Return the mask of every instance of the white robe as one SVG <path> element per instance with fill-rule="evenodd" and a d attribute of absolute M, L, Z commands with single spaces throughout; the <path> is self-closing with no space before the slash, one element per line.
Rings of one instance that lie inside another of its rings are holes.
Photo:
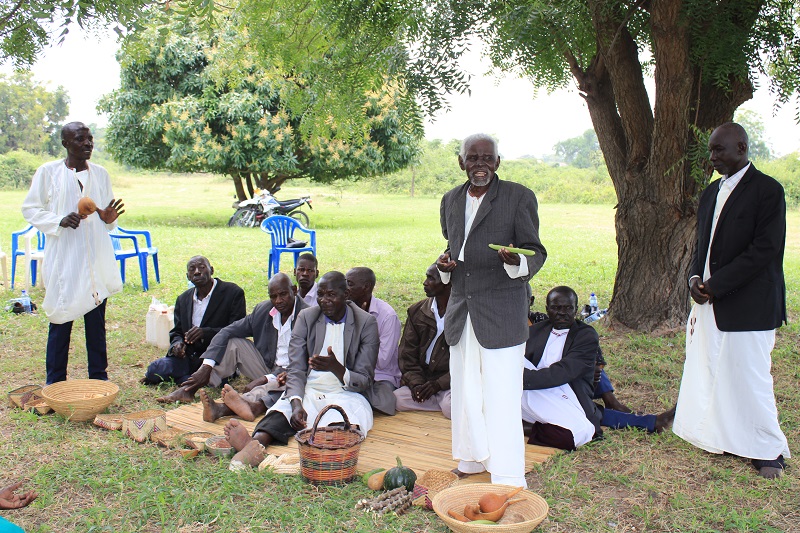
<path fill-rule="evenodd" d="M 108 233 L 116 224 L 105 224 L 95 212 L 82 221 L 77 229 L 64 228 L 60 226 L 61 220 L 71 212 L 76 212 L 78 200 L 83 196 L 91 197 L 99 208 L 105 208 L 114 197 L 108 172 L 103 168 L 88 162 L 89 170 L 77 173 L 66 167 L 63 159 L 42 165 L 34 175 L 31 187 L 22 205 L 24 219 L 46 235 L 44 262 L 45 298 L 41 305 L 51 323 L 59 324 L 73 321 L 95 308 L 97 304 L 93 295 L 95 290 L 100 303 L 109 296 L 122 290 L 122 281 Z M 83 192 L 78 185 L 79 178 L 83 184 Z"/>

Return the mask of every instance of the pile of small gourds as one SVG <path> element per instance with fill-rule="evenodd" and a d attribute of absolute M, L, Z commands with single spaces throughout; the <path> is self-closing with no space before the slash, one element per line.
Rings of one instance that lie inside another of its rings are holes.
<path fill-rule="evenodd" d="M 522 490 L 522 487 L 519 487 L 506 494 L 487 493 L 483 495 L 476 505 L 466 504 L 464 508 L 463 514 L 455 509 L 448 510 L 448 514 L 453 518 L 460 521 L 469 523 L 490 525 L 495 524 L 502 519 L 508 507 L 512 504 L 522 500 L 522 499 L 511 500 L 510 498 Z"/>

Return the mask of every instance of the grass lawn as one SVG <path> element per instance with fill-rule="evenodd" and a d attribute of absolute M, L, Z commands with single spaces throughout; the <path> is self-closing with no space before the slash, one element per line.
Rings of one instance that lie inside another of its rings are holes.
<path fill-rule="evenodd" d="M 6 407 L 0 407 L 0 465 L 3 485 L 22 478 L 41 495 L 29 508 L 1 513 L 30 532 L 421 532 L 447 532 L 434 514 L 417 509 L 401 517 L 374 517 L 352 509 L 369 491 L 362 485 L 317 489 L 294 478 L 256 472 L 230 473 L 225 463 L 207 458 L 192 462 L 170 457 L 153 444 L 139 445 L 115 432 L 106 432 L 86 423 L 70 423 L 56 415 L 41 417 Z M 605 440 L 551 460 L 530 474 L 531 488 L 546 498 L 551 508 L 549 519 L 537 530 L 551 532 L 714 531 L 800 532 L 800 476 L 794 459 L 780 481 L 761 480 L 749 464 L 735 458 L 710 456 L 671 434 L 649 435 L 636 431 L 607 431 Z M 159 407 L 154 400 L 163 390 L 137 384 L 145 366 L 163 352 L 145 343 L 145 313 L 152 297 L 170 303 L 186 288 L 185 265 L 190 255 L 208 255 L 218 277 L 240 284 L 246 291 L 248 310 L 266 298 L 268 239 L 259 229 L 226 228 L 233 188 L 226 180 L 212 176 L 126 175 L 114 177 L 115 193 L 127 203 L 122 227 L 151 230 L 160 252 L 161 284 L 156 284 L 150 270 L 151 291 L 143 294 L 137 269 L 130 263 L 124 292 L 110 298 L 107 311 L 110 378 L 122 388 L 113 413 Z M 317 231 L 321 271 L 367 265 L 377 271 L 376 295 L 390 302 L 405 321 L 405 307 L 422 298 L 423 272 L 445 245 L 438 225 L 439 198 L 411 198 L 360 194 L 357 185 L 342 187 L 287 187 L 279 195 L 283 200 L 309 191 L 313 197 L 312 225 Z M 573 286 L 584 302 L 593 290 L 603 307 L 610 300 L 616 264 L 613 209 L 603 205 L 541 205 L 541 237 L 549 253 L 545 266 L 531 283 L 541 311 L 546 290 L 559 283 Z M 650 336 L 609 331 L 598 325 L 618 398 L 637 410 L 660 413 L 676 402 L 684 355 L 684 333 Z M 773 357 L 773 376 L 782 426 L 792 451 L 800 453 L 800 326 L 800 212 L 790 212 L 786 262 L 790 325 L 780 329 Z M 44 383 L 45 316 L 21 316 L 2 312 L 0 316 L 0 392 L 29 383 Z M 11 232 L 26 227 L 19 210 L 25 192 L 0 191 L 0 245 L 9 253 Z M 82 325 L 78 321 L 72 343 L 69 370 L 72 378 L 87 377 Z M 18 295 L 25 271 L 17 272 L 17 293 L 0 292 L 4 300 Z M 43 299 L 43 290 L 38 286 L 30 292 L 35 303 Z M 291 255 L 284 255 L 282 271 L 290 269 Z"/>

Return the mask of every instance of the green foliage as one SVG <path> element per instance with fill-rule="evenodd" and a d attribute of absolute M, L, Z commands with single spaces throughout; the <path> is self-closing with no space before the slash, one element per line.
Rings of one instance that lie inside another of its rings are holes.
<path fill-rule="evenodd" d="M 498 173 L 502 179 L 524 184 L 535 192 L 540 202 L 553 203 L 575 203 L 584 204 L 616 202 L 616 195 L 606 168 L 602 166 L 585 169 L 557 164 L 545 163 L 532 159 L 502 160 Z M 410 195 L 413 187 L 414 196 L 438 196 L 465 181 L 465 173 L 458 167 L 457 154 L 461 143 L 456 139 L 445 144 L 441 140 L 426 141 L 418 165 L 388 175 L 374 177 L 368 181 L 370 191 L 375 192 Z"/>
<path fill-rule="evenodd" d="M 599 146 L 597 136 L 593 129 L 588 129 L 582 135 L 559 142 L 554 146 L 555 153 L 559 160 L 578 168 L 584 168 L 597 167 L 603 164 L 602 153 Z"/>
<path fill-rule="evenodd" d="M 748 142 L 749 158 L 764 161 L 771 159 L 771 151 L 765 139 L 765 129 L 763 121 L 761 117 L 757 112 L 746 109 L 740 108 L 736 112 L 733 120 L 743 126 L 748 135 Z"/>
<path fill-rule="evenodd" d="M 38 167 L 46 161 L 42 157 L 20 150 L 16 150 L 4 154 L 0 154 L 0 189 L 27 189 L 30 185 L 33 176 Z"/>
<path fill-rule="evenodd" d="M 262 60 L 255 49 L 242 43 L 235 23 L 219 27 L 214 36 L 207 35 L 190 22 L 174 22 L 166 26 L 153 26 L 125 40 L 119 58 L 122 68 L 122 87 L 102 100 L 100 107 L 111 115 L 106 139 L 109 151 L 122 162 L 136 167 L 187 172 L 207 171 L 233 175 L 236 181 L 241 174 L 254 179 L 257 187 L 270 188 L 292 178 L 306 177 L 318 182 L 351 179 L 397 170 L 413 161 L 422 130 L 419 112 L 406 110 L 401 87 L 385 79 L 381 88 L 350 97 L 348 118 L 340 123 L 334 114 L 319 115 L 308 111 L 316 96 L 328 90 L 325 81 L 314 74 L 285 71 Z"/>
<path fill-rule="evenodd" d="M 761 171 L 773 177 L 781 183 L 784 188 L 787 206 L 791 208 L 800 207 L 800 153 L 796 152 L 780 158 L 767 161 L 759 161 L 757 165 Z"/>
<path fill-rule="evenodd" d="M 73 24 L 77 23 L 81 28 L 96 28 L 102 26 L 110 26 L 119 33 L 134 26 L 143 9 L 146 4 L 159 4 L 161 1 L 150 2 L 143 0 L 104 0 L 91 2 L 83 0 L 35 0 L 31 1 L 5 1 L 0 4 L 0 63 L 8 61 L 19 67 L 28 67 L 34 63 L 38 54 L 51 41 L 61 42 Z M 77 63 L 82 58 L 76 58 Z"/>
<path fill-rule="evenodd" d="M 54 155 L 61 151 L 60 136 L 60 124 L 68 113 L 69 97 L 61 85 L 54 91 L 50 91 L 44 86 L 33 80 L 31 73 L 19 71 L 10 76 L 0 74 L 0 154 L 13 150 L 24 150 L 30 152 L 48 152 Z"/>

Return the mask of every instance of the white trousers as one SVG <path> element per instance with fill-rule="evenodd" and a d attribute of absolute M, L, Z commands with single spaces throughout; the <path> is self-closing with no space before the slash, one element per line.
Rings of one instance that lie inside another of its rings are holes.
<path fill-rule="evenodd" d="M 454 459 L 459 460 L 459 470 L 465 473 L 476 473 L 489 470 L 492 482 L 525 487 L 525 453 L 521 414 L 522 379 L 525 344 L 499 349 L 486 349 L 479 344 L 471 324 L 471 319 L 468 314 L 461 340 L 450 349 L 452 424 L 452 447 Z"/>

